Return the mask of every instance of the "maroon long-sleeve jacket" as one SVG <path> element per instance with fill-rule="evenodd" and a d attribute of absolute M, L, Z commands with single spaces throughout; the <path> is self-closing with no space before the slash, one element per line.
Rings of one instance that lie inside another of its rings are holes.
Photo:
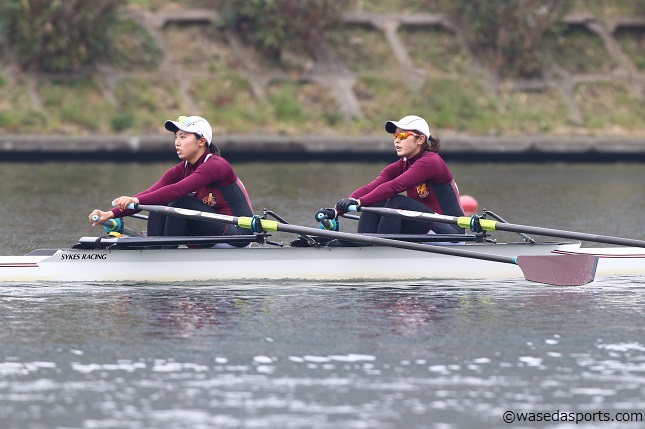
<path fill-rule="evenodd" d="M 407 196 L 422 203 L 436 213 L 454 216 L 463 216 L 463 211 L 460 202 L 459 191 L 452 174 L 443 160 L 436 152 L 424 151 L 410 159 L 403 158 L 385 167 L 375 179 L 366 185 L 354 191 L 349 197 L 360 199 L 361 205 L 368 206 L 388 199 L 404 191 Z"/>
<path fill-rule="evenodd" d="M 214 208 L 217 213 L 234 216 L 252 216 L 253 212 L 251 202 L 245 187 L 228 162 L 220 156 L 214 156 L 206 152 L 193 164 L 184 161 L 167 170 L 156 183 L 149 188 L 135 195 L 139 200 L 140 204 L 157 205 L 164 205 L 176 200 L 185 195 L 193 195 L 209 206 Z M 134 209 L 122 211 L 113 207 L 114 217 L 122 217 L 135 213 Z"/>

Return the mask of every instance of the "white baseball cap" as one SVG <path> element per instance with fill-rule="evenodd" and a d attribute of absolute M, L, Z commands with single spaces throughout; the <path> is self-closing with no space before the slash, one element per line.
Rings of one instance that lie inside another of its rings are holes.
<path fill-rule="evenodd" d="M 414 115 L 409 115 L 404 117 L 398 121 L 387 121 L 385 124 L 385 129 L 387 133 L 394 134 L 397 128 L 410 131 L 417 131 L 423 133 L 429 140 L 431 136 L 429 127 L 426 121 L 422 118 L 418 116 Z"/>
<path fill-rule="evenodd" d="M 207 120 L 198 116 L 179 116 L 179 118 L 175 121 L 166 120 L 164 124 L 165 129 L 174 133 L 178 130 L 196 134 L 206 139 L 208 145 L 210 146 L 212 142 L 212 128 Z"/>

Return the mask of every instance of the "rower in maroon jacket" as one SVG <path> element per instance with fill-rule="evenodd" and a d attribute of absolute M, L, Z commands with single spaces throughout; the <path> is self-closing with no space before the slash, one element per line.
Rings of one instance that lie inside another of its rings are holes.
<path fill-rule="evenodd" d="M 89 216 L 93 227 L 111 218 L 118 218 L 134 214 L 135 210 L 127 209 L 128 204 L 164 205 L 233 216 L 254 216 L 249 196 L 243 184 L 229 163 L 220 155 L 220 151 L 212 142 L 212 129 L 207 120 L 198 116 L 181 116 L 175 121 L 165 121 L 165 129 L 174 133 L 176 152 L 181 162 L 165 172 L 157 182 L 147 189 L 132 196 L 120 196 L 114 200 L 115 207 L 109 211 L 94 210 Z M 233 225 L 208 221 L 202 221 L 150 213 L 148 219 L 147 232 L 148 236 L 220 236 L 250 234 L 252 231 Z M 98 215 L 98 220 L 93 220 L 94 215 Z"/>
<path fill-rule="evenodd" d="M 449 169 L 438 153 L 441 147 L 440 140 L 431 134 L 427 122 L 419 116 L 409 115 L 398 121 L 389 121 L 385 123 L 385 130 L 394 135 L 394 147 L 400 159 L 384 168 L 374 180 L 351 193 L 350 197 L 340 200 L 335 207 L 338 213 L 346 213 L 351 205 L 383 207 L 458 216 L 464 215 L 457 186 Z M 423 234 L 427 233 L 446 234 L 464 234 L 465 230 L 457 226 L 437 222 L 433 223 L 377 215 L 370 213 L 361 213 L 357 229 L 357 233 L 403 234 Z M 317 211 L 316 220 L 320 217 Z M 404 191 L 406 195 L 398 195 Z"/>

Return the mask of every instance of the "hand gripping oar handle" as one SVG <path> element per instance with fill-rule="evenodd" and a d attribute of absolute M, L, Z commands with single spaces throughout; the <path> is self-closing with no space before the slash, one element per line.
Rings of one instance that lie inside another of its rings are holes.
<path fill-rule="evenodd" d="M 578 240 L 609 244 L 639 247 L 645 247 L 645 241 L 642 240 L 607 236 L 562 230 L 508 223 L 484 219 L 478 219 L 478 222 L 483 231 L 502 231 L 533 234 L 537 235 Z M 471 224 L 471 217 L 459 217 L 443 215 L 432 213 L 374 207 L 360 207 L 352 206 L 349 208 L 359 211 L 387 216 L 399 217 L 431 222 L 438 222 L 458 225 L 462 228 L 469 229 Z"/>
<path fill-rule="evenodd" d="M 338 223 L 336 219 L 337 215 L 337 211 L 333 208 L 334 212 L 334 218 L 330 218 L 322 212 L 318 212 L 316 215 L 316 219 L 319 221 L 321 229 L 328 230 L 339 231 Z"/>
<path fill-rule="evenodd" d="M 270 231 L 295 233 L 383 246 L 483 260 L 512 264 L 519 266 L 527 280 L 555 285 L 577 286 L 593 281 L 597 262 L 597 257 L 589 255 L 566 255 L 526 256 L 510 257 L 457 249 L 449 246 L 440 246 L 401 241 L 350 233 L 331 231 L 281 223 L 274 221 L 260 218 L 262 230 Z M 131 204 L 128 208 L 139 210 L 145 210 L 165 215 L 237 225 L 248 230 L 255 218 L 247 217 L 239 217 L 166 206 Z"/>

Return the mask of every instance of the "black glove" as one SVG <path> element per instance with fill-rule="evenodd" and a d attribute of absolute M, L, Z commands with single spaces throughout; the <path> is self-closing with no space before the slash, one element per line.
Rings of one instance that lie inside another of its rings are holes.
<path fill-rule="evenodd" d="M 320 208 L 315 214 L 315 218 L 317 222 L 321 222 L 322 220 L 327 219 L 332 220 L 336 218 L 336 211 L 332 208 Z"/>
<path fill-rule="evenodd" d="M 353 198 L 344 198 L 336 203 L 336 209 L 341 213 L 347 213 L 349 210 L 349 206 L 353 205 L 358 206 L 359 204 L 357 200 Z"/>

